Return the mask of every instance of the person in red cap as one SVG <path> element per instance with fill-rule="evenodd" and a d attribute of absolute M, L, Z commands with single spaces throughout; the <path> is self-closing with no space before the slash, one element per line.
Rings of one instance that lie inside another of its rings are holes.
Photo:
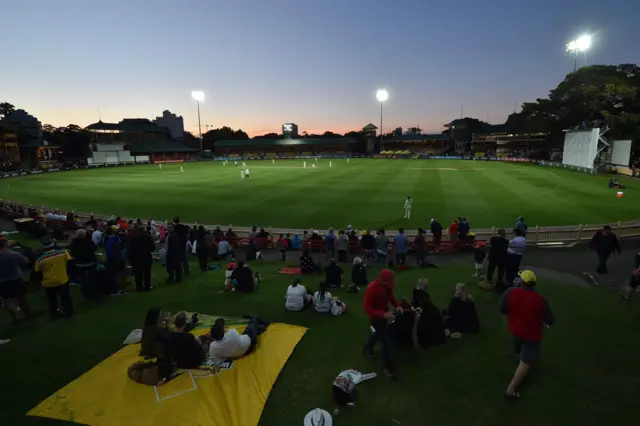
<path fill-rule="evenodd" d="M 385 373 L 389 378 L 395 378 L 391 358 L 391 343 L 387 327 L 388 322 L 395 319 L 394 313 L 388 311 L 389 305 L 393 305 L 397 312 L 401 310 L 400 304 L 394 295 L 395 283 L 395 277 L 393 272 L 388 269 L 383 269 L 377 278 L 367 286 L 364 297 L 364 310 L 368 316 L 374 331 L 365 346 L 363 351 L 366 356 L 372 357 L 374 347 L 379 340 L 382 344 L 382 354 Z"/>

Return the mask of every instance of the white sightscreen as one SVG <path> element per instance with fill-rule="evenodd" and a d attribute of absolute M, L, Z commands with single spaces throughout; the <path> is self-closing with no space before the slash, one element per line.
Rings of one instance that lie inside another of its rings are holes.
<path fill-rule="evenodd" d="M 628 167 L 630 162 L 630 156 L 632 144 L 632 140 L 617 140 L 612 142 L 613 148 L 611 159 L 611 164 L 619 166 Z"/>
<path fill-rule="evenodd" d="M 591 129 L 589 130 L 580 130 L 567 132 L 565 136 L 563 158 L 563 164 L 573 166 L 590 168 L 594 168 L 594 162 L 597 152 L 599 133 L 599 129 Z"/>

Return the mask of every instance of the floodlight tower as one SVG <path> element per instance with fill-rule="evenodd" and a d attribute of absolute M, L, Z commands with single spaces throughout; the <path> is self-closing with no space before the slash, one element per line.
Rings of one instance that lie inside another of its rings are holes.
<path fill-rule="evenodd" d="M 203 143 L 201 130 L 200 111 L 200 102 L 203 102 L 205 99 L 205 95 L 203 91 L 192 91 L 191 94 L 192 98 L 197 102 L 198 124 L 199 129 L 200 149 L 201 155 L 203 151 Z"/>
<path fill-rule="evenodd" d="M 385 89 L 379 89 L 376 93 L 376 98 L 380 103 L 380 151 L 384 150 L 383 143 L 383 103 L 388 100 L 389 96 L 389 92 Z"/>
<path fill-rule="evenodd" d="M 587 52 L 590 48 L 592 43 L 592 38 L 589 34 L 585 34 L 573 40 L 566 44 L 565 48 L 566 52 L 572 55 L 576 56 L 574 59 L 574 73 L 577 69 L 577 57 L 581 53 L 584 53 L 585 67 L 587 64 Z"/>

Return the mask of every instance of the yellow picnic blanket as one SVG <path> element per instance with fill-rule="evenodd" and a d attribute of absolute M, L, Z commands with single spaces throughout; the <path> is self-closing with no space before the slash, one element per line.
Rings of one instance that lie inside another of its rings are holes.
<path fill-rule="evenodd" d="M 172 425 L 253 426 L 257 425 L 269 394 L 275 381 L 295 347 L 306 332 L 306 328 L 285 324 L 276 323 L 269 326 L 266 332 L 259 337 L 256 350 L 245 357 L 194 370 L 188 370 L 161 387 L 147 386 L 134 382 L 127 377 L 127 368 L 139 359 L 140 344 L 128 345 L 55 393 L 26 414 L 92 425 L 120 425 L 151 426 Z M 242 333 L 247 320 L 240 319 L 234 322 L 227 319 L 227 325 Z M 204 319 L 205 326 L 197 327 L 193 334 L 205 334 L 208 321 Z"/>

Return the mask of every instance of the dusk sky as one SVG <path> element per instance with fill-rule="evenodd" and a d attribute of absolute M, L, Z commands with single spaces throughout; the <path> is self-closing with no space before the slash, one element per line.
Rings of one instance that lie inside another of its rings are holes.
<path fill-rule="evenodd" d="M 201 105 L 202 125 L 240 127 L 251 135 L 280 130 L 280 124 L 292 121 L 308 132 L 357 130 L 369 122 L 378 124 L 380 111 L 375 95 L 376 88 L 388 88 L 392 94 L 385 106 L 384 129 L 419 125 L 427 132 L 438 132 L 464 108 L 464 115 L 501 124 L 519 103 L 547 95 L 573 67 L 573 59 L 564 53 L 564 44 L 584 31 L 594 35 L 594 45 L 588 56 L 588 63 L 613 64 L 640 61 L 640 0 L 539 0 L 535 1 L 479 0 L 440 1 L 414 0 L 19 0 L 1 2 L 2 64 L 0 71 L 0 101 L 8 101 L 38 117 L 44 124 L 85 126 L 98 120 L 98 109 L 103 121 L 116 122 L 123 118 L 150 117 L 167 109 L 184 117 L 186 129 L 197 134 L 197 111 L 189 92 L 196 89 L 206 92 L 207 100 Z"/>

